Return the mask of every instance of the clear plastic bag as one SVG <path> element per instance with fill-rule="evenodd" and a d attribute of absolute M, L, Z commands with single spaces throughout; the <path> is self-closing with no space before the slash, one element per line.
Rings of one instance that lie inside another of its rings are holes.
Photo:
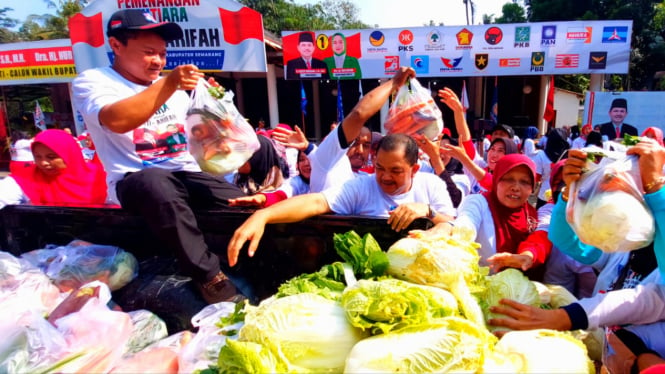
<path fill-rule="evenodd" d="M 202 170 L 219 175 L 227 174 L 236 170 L 245 163 L 260 146 L 254 129 L 238 111 L 233 103 L 233 93 L 226 90 L 221 98 L 214 97 L 222 95 L 221 89 L 212 86 L 201 78 L 192 93 L 186 124 L 186 130 L 190 152 L 198 162 Z"/>
<path fill-rule="evenodd" d="M 655 222 L 651 212 L 644 201 L 637 157 L 624 155 L 617 158 L 606 156 L 598 164 L 588 163 L 591 170 L 583 174 L 579 181 L 572 184 L 566 211 L 566 219 L 582 242 L 600 249 L 605 252 L 627 252 L 644 247 L 653 241 L 655 233 Z"/>
<path fill-rule="evenodd" d="M 402 133 L 409 135 L 416 133 L 421 134 L 431 139 L 435 138 L 440 134 L 443 129 L 444 125 L 441 112 L 434 100 L 429 89 L 425 88 L 413 77 L 408 83 L 399 89 L 389 109 L 385 124 L 384 126 L 387 134 Z"/>
<path fill-rule="evenodd" d="M 85 284 L 95 280 L 99 280 L 108 285 L 110 289 L 114 291 L 124 286 L 136 277 L 138 273 L 138 262 L 132 254 L 114 246 L 98 245 L 76 240 L 65 246 L 56 247 L 52 246 L 23 254 L 21 257 L 43 271 L 61 291 L 65 292 L 76 289 Z"/>

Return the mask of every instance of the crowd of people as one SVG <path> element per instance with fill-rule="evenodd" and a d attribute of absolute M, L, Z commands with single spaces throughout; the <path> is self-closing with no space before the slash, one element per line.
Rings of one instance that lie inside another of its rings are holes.
<path fill-rule="evenodd" d="M 235 173 L 224 178 L 203 172 L 190 153 L 168 147 L 158 155 L 138 148 L 134 137 L 150 132 L 181 134 L 184 139 L 188 94 L 205 75 L 194 65 L 179 65 L 163 77 L 167 43 L 183 36 L 176 23 L 157 23 L 138 10 L 120 10 L 111 17 L 107 34 L 114 57 L 112 66 L 83 71 L 73 82 L 74 101 L 87 126 L 86 142 L 94 142 L 94 155 L 87 160 L 78 141 L 62 130 L 44 130 L 31 141 L 18 140 L 10 176 L 0 181 L 0 207 L 9 204 L 114 204 L 144 217 L 151 230 L 176 255 L 183 272 L 193 279 L 208 303 L 252 297 L 252 291 L 233 269 L 244 249 L 253 257 L 267 224 L 295 222 L 320 214 L 360 215 L 385 218 L 390 230 L 405 231 L 415 219 L 427 217 L 435 226 L 420 235 L 463 234 L 479 244 L 480 263 L 496 273 L 508 267 L 522 270 L 532 279 L 562 285 L 581 300 L 559 310 L 542 310 L 506 300 L 492 311 L 508 316 L 489 323 L 516 329 L 551 328 L 563 330 L 603 326 L 632 352 L 638 366 L 641 354 L 665 357 L 662 274 L 665 269 L 662 228 L 656 224 L 655 240 L 648 246 L 633 251 L 606 253 L 583 243 L 568 224 L 565 211 L 571 187 L 587 171 L 587 153 L 597 149 L 612 149 L 638 157 L 642 194 L 657 223 L 665 208 L 663 131 L 656 127 L 647 128 L 636 146 L 627 147 L 612 139 L 605 123 L 596 130 L 585 124 L 576 138 L 569 129 L 555 128 L 539 138 L 537 127 L 527 127 L 522 140 L 509 125 L 496 124 L 486 139 L 476 142 L 471 135 L 463 106 L 455 93 L 447 87 L 437 92 L 440 102 L 454 113 L 454 132 L 447 128 L 434 140 L 421 135 L 390 134 L 385 137 L 364 126 L 402 85 L 416 76 L 413 68 L 401 67 L 393 77 L 362 97 L 349 114 L 318 144 L 311 143 L 298 126 L 281 125 L 271 130 L 262 125 L 257 131 L 260 147 Z M 257 208 L 237 229 L 228 244 L 226 260 L 209 249 L 196 221 L 194 210 L 237 206 Z M 627 111 L 625 100 L 616 99 L 609 113 Z M 613 133 L 615 138 L 634 131 L 620 126 Z"/>

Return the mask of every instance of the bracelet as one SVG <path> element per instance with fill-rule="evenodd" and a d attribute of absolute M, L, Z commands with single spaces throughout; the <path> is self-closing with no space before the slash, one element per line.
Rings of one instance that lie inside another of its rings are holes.
<path fill-rule="evenodd" d="M 645 185 L 644 188 L 645 193 L 650 193 L 655 192 L 654 188 L 661 184 L 660 188 L 663 185 L 665 185 L 665 176 L 661 176 Z"/>
<path fill-rule="evenodd" d="M 560 194 L 561 199 L 565 202 L 568 202 L 568 197 L 569 199 L 568 193 L 567 186 L 565 186 L 561 189 Z"/>
<path fill-rule="evenodd" d="M 309 153 L 313 150 L 314 146 L 314 144 L 310 142 L 308 142 L 308 145 L 304 151 L 305 155 L 309 155 Z"/>

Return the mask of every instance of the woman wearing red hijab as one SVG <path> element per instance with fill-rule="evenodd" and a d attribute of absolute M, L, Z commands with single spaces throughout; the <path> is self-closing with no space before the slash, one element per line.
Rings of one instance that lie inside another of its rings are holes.
<path fill-rule="evenodd" d="M 660 128 L 656 127 L 647 127 L 649 128 L 645 129 L 641 136 L 650 138 L 656 140 L 660 146 L 664 146 L 663 137 L 663 132 Z"/>
<path fill-rule="evenodd" d="M 104 204 L 106 200 L 106 175 L 100 164 L 85 161 L 79 145 L 71 135 L 61 130 L 51 129 L 39 133 L 35 138 L 31 147 L 36 164 L 29 170 L 16 175 L 12 174 L 0 181 L 0 209 L 6 205 L 29 202 L 35 205 L 81 205 Z"/>

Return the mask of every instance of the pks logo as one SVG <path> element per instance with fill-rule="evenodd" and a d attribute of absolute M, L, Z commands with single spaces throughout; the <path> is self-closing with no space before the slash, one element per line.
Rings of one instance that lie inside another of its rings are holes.
<path fill-rule="evenodd" d="M 607 52 L 605 51 L 599 52 L 601 51 L 598 51 L 594 52 L 590 52 L 588 69 L 599 69 L 601 70 L 606 68 L 607 56 Z"/>
<path fill-rule="evenodd" d="M 544 71 L 545 59 L 545 52 L 532 52 L 531 61 L 531 66 L 530 70 L 533 72 L 540 72 Z"/>
<path fill-rule="evenodd" d="M 541 38 L 541 46 L 545 46 L 550 47 L 555 46 L 556 42 L 556 25 L 546 25 L 542 27 Z"/>
<path fill-rule="evenodd" d="M 378 47 L 384 44 L 385 38 L 384 34 L 380 31 L 378 30 L 374 30 L 369 36 L 369 41 L 372 46 Z"/>
<path fill-rule="evenodd" d="M 429 56 L 425 55 L 413 55 L 415 56 L 411 56 L 411 66 L 415 71 L 418 74 L 428 74 L 429 72 Z"/>
<path fill-rule="evenodd" d="M 459 31 L 456 35 L 457 43 L 458 44 L 457 49 L 471 49 L 471 44 L 473 37 L 473 33 L 464 27 L 463 29 Z"/>
<path fill-rule="evenodd" d="M 502 30 L 498 27 L 490 27 L 490 28 L 486 30 L 484 37 L 486 42 L 491 45 L 495 45 L 499 44 L 502 40 L 503 36 L 503 34 Z"/>
<path fill-rule="evenodd" d="M 528 48 L 530 45 L 530 35 L 531 33 L 530 26 L 526 26 L 522 27 L 515 27 L 515 37 L 514 48 Z"/>
<path fill-rule="evenodd" d="M 602 43 L 626 43 L 628 35 L 628 26 L 611 26 L 609 27 L 604 27 L 603 30 Z"/>
<path fill-rule="evenodd" d="M 404 30 L 399 33 L 398 38 L 399 42 L 403 45 L 398 46 L 398 51 L 413 51 L 413 46 L 411 45 L 413 42 L 414 38 L 413 33 L 409 30 Z"/>
<path fill-rule="evenodd" d="M 474 63 L 475 67 L 479 70 L 483 70 L 488 66 L 489 58 L 489 54 L 475 54 Z"/>
<path fill-rule="evenodd" d="M 399 68 L 400 64 L 399 60 L 399 56 L 385 56 L 384 65 L 384 71 L 387 75 L 396 73 Z"/>

